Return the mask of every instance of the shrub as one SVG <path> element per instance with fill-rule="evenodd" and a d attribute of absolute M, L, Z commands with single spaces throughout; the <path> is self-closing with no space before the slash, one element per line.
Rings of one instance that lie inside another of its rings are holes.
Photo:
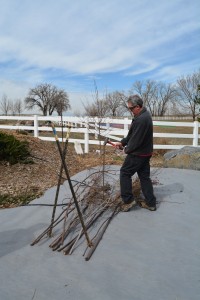
<path fill-rule="evenodd" d="M 16 139 L 13 135 L 9 135 L 5 133 L 0 132 L 0 160 L 8 161 L 10 164 L 14 164 L 18 162 L 26 162 L 26 160 L 30 154 L 28 147 L 28 142 L 24 141 L 20 141 Z"/>

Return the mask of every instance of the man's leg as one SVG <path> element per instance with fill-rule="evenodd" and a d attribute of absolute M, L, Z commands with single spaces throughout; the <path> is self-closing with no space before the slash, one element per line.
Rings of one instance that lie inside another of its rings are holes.
<path fill-rule="evenodd" d="M 129 155 L 127 155 L 123 164 L 120 170 L 120 183 L 121 193 L 121 197 L 124 203 L 128 203 L 132 202 L 134 198 L 132 190 L 132 176 L 135 172 L 134 168 L 133 170 L 132 168 L 132 164 L 133 164 Z"/>
<path fill-rule="evenodd" d="M 152 182 L 150 178 L 150 157 L 142 157 L 143 163 L 141 168 L 137 171 L 140 180 L 141 186 L 142 191 L 145 198 L 145 200 L 146 204 L 150 207 L 155 207 L 156 209 L 156 198 L 154 195 Z"/>
<path fill-rule="evenodd" d="M 140 167 L 140 161 L 138 161 L 138 157 L 136 156 L 131 155 L 127 155 L 123 164 L 120 170 L 120 181 L 121 193 L 121 197 L 124 203 L 129 203 L 133 201 L 134 199 L 134 197 L 132 189 L 132 177 L 137 171 Z"/>

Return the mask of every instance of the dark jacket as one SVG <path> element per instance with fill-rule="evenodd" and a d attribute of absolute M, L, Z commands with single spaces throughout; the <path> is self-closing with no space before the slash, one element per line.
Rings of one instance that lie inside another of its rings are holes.
<path fill-rule="evenodd" d="M 153 126 L 152 119 L 150 114 L 145 107 L 143 107 L 139 115 L 136 116 L 132 121 L 127 137 L 123 138 L 121 142 L 123 146 L 126 146 L 124 150 L 126 154 L 143 155 L 151 155 L 153 150 Z"/>

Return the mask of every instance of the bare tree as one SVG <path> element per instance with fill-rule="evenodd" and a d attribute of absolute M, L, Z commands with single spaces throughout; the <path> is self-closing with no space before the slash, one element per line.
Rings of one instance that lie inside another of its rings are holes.
<path fill-rule="evenodd" d="M 108 110 L 107 114 L 112 116 L 113 117 L 123 116 L 124 114 L 127 110 L 127 98 L 124 94 L 123 92 L 116 91 L 112 93 L 110 93 L 107 95 L 106 96 L 106 105 L 108 106 Z"/>
<path fill-rule="evenodd" d="M 99 141 L 100 153 L 101 151 L 102 146 L 101 143 L 101 137 L 105 130 L 102 126 L 103 121 L 104 117 L 106 117 L 108 111 L 108 107 L 106 99 L 100 99 L 99 96 L 98 88 L 97 87 L 95 79 L 94 81 L 94 93 L 92 94 L 93 100 L 93 101 L 90 105 L 87 101 L 87 104 L 82 103 L 84 108 L 87 116 L 93 117 L 93 123 L 92 130 L 93 132 L 95 128 L 95 135 L 96 139 L 98 136 Z"/>
<path fill-rule="evenodd" d="M 56 103 L 55 108 L 59 116 L 61 116 L 63 112 L 69 110 L 71 108 L 68 96 L 68 94 L 62 90 L 60 90 L 57 96 L 57 100 L 56 101 L 54 100 Z"/>
<path fill-rule="evenodd" d="M 182 115 L 183 113 L 181 108 L 177 100 L 177 98 L 176 98 L 170 102 L 170 104 L 169 111 L 172 113 L 170 114 L 177 115 Z"/>
<path fill-rule="evenodd" d="M 18 112 L 18 115 L 20 115 L 22 111 L 22 106 L 23 108 L 22 101 L 19 99 L 14 100 L 16 101 L 9 100 L 9 104 L 8 111 L 10 111 L 10 112 L 14 117 Z"/>
<path fill-rule="evenodd" d="M 122 115 L 128 114 L 129 115 L 132 117 L 132 113 L 131 112 L 128 108 L 127 103 L 129 97 L 132 92 L 131 91 L 128 93 L 123 92 L 125 91 L 121 91 L 120 93 L 119 91 L 119 96 L 121 100 L 120 109 Z"/>
<path fill-rule="evenodd" d="M 153 115 L 153 105 L 154 107 L 155 96 L 157 92 L 157 87 L 158 83 L 156 81 L 152 80 L 148 80 L 144 81 L 137 81 L 134 83 L 133 83 L 131 91 L 132 93 L 136 93 L 135 92 L 140 95 L 144 102 L 144 104 L 149 110 L 152 115 Z"/>
<path fill-rule="evenodd" d="M 108 109 L 106 103 L 106 101 L 102 99 L 96 99 L 95 102 L 91 103 L 88 103 L 88 101 L 85 105 L 83 102 L 84 110 L 85 108 L 85 113 L 87 116 L 96 117 L 96 116 L 102 118 L 107 113 Z"/>
<path fill-rule="evenodd" d="M 149 110 L 153 117 L 154 116 L 164 116 L 167 110 L 169 103 L 170 103 L 175 100 L 177 93 L 176 89 L 174 85 L 165 83 L 163 82 L 159 82 L 152 80 L 147 80 L 145 81 L 137 81 L 133 84 L 132 91 L 136 92 L 140 95 L 144 102 L 144 104 Z"/>
<path fill-rule="evenodd" d="M 168 84 L 161 82 L 157 84 L 157 88 L 155 89 L 154 98 L 154 99 L 151 104 L 152 106 L 152 115 L 155 116 L 164 116 L 167 110 L 168 106 L 168 104 L 173 102 L 176 97 L 177 93 L 175 86 L 171 85 L 173 84 Z"/>
<path fill-rule="evenodd" d="M 105 99 L 100 99 L 99 96 L 98 88 L 97 87 L 95 79 L 94 82 L 94 88 L 93 101 L 91 104 L 87 102 L 85 105 L 83 102 L 83 106 L 85 110 L 87 116 L 95 117 L 96 116 L 100 118 L 105 117 L 108 111 L 108 107 L 107 103 Z"/>
<path fill-rule="evenodd" d="M 191 112 L 193 120 L 195 120 L 195 119 L 198 114 L 198 108 L 200 105 L 199 100 L 198 102 L 199 96 L 199 92 L 198 87 L 200 84 L 200 69 L 199 71 L 189 75 L 180 77 L 177 81 L 177 87 L 179 102 L 183 107 L 185 109 Z"/>
<path fill-rule="evenodd" d="M 3 114 L 7 116 L 9 111 L 10 111 L 11 107 L 11 103 L 7 96 L 7 95 L 4 94 L 2 97 L 2 99 L 0 103 L 0 107 Z"/>
<path fill-rule="evenodd" d="M 197 95 L 195 101 L 196 99 L 197 104 L 200 104 L 200 84 L 198 84 L 197 87 Z"/>
<path fill-rule="evenodd" d="M 20 116 L 23 110 L 23 106 L 22 101 L 21 99 L 16 99 L 14 105 L 15 113 L 18 113 L 19 117 Z"/>
<path fill-rule="evenodd" d="M 52 114 L 55 109 L 57 113 L 61 116 L 65 110 L 66 111 L 69 110 L 71 108 L 69 100 L 69 96 L 68 95 L 64 90 L 58 90 L 54 89 L 53 92 L 51 100 L 49 104 L 49 115 L 53 115 Z"/>
<path fill-rule="evenodd" d="M 46 114 L 52 115 L 52 114 L 58 107 L 58 112 L 60 112 L 60 107 L 62 107 L 63 111 L 69 110 L 70 106 L 68 95 L 64 90 L 60 90 L 55 86 L 54 85 L 45 83 L 46 84 L 42 84 L 38 85 L 34 88 L 30 89 L 28 95 L 25 99 L 26 108 L 31 110 L 35 107 L 39 108 L 40 112 L 41 110 L 44 116 L 48 115 Z"/>
<path fill-rule="evenodd" d="M 15 107 L 14 102 L 10 100 L 10 111 L 13 116 L 15 115 Z"/>

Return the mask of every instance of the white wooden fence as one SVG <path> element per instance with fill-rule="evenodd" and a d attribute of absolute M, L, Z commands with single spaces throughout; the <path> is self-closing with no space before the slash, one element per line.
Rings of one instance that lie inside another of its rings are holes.
<path fill-rule="evenodd" d="M 50 121 L 54 123 L 56 127 L 56 131 L 59 132 L 63 131 L 68 132 L 67 126 L 72 126 L 70 132 L 72 133 L 81 134 L 82 138 L 69 138 L 69 143 L 74 143 L 78 142 L 84 145 L 84 153 L 89 153 L 89 144 L 103 144 L 106 137 L 116 141 L 120 141 L 122 137 L 126 137 L 131 120 L 127 118 L 120 119 L 100 118 L 102 119 L 87 117 L 70 117 L 62 116 L 63 129 L 61 125 L 61 117 L 57 116 L 39 116 L 36 115 L 32 116 L 0 116 L 0 129 L 21 130 L 27 130 L 33 133 L 34 137 L 47 141 L 55 141 L 53 134 L 50 136 L 43 136 L 52 131 L 52 127 L 47 125 L 48 121 Z M 162 129 L 168 127 L 175 130 L 175 133 L 155 132 L 157 127 L 154 127 L 154 138 L 162 138 L 165 142 L 161 144 L 154 143 L 154 149 L 179 149 L 187 145 L 200 147 L 200 136 L 199 132 L 200 124 L 198 121 L 190 122 L 179 122 L 157 121 L 153 121 L 154 126 L 157 126 Z M 168 144 L 167 139 L 173 140 L 182 139 L 186 139 L 187 141 L 186 145 L 174 143 Z M 179 127 L 183 129 L 183 133 L 176 133 L 175 129 Z M 191 128 L 191 133 L 184 133 L 184 128 Z M 101 135 L 101 142 L 97 139 Z M 39 133 L 42 132 L 42 135 Z"/>

